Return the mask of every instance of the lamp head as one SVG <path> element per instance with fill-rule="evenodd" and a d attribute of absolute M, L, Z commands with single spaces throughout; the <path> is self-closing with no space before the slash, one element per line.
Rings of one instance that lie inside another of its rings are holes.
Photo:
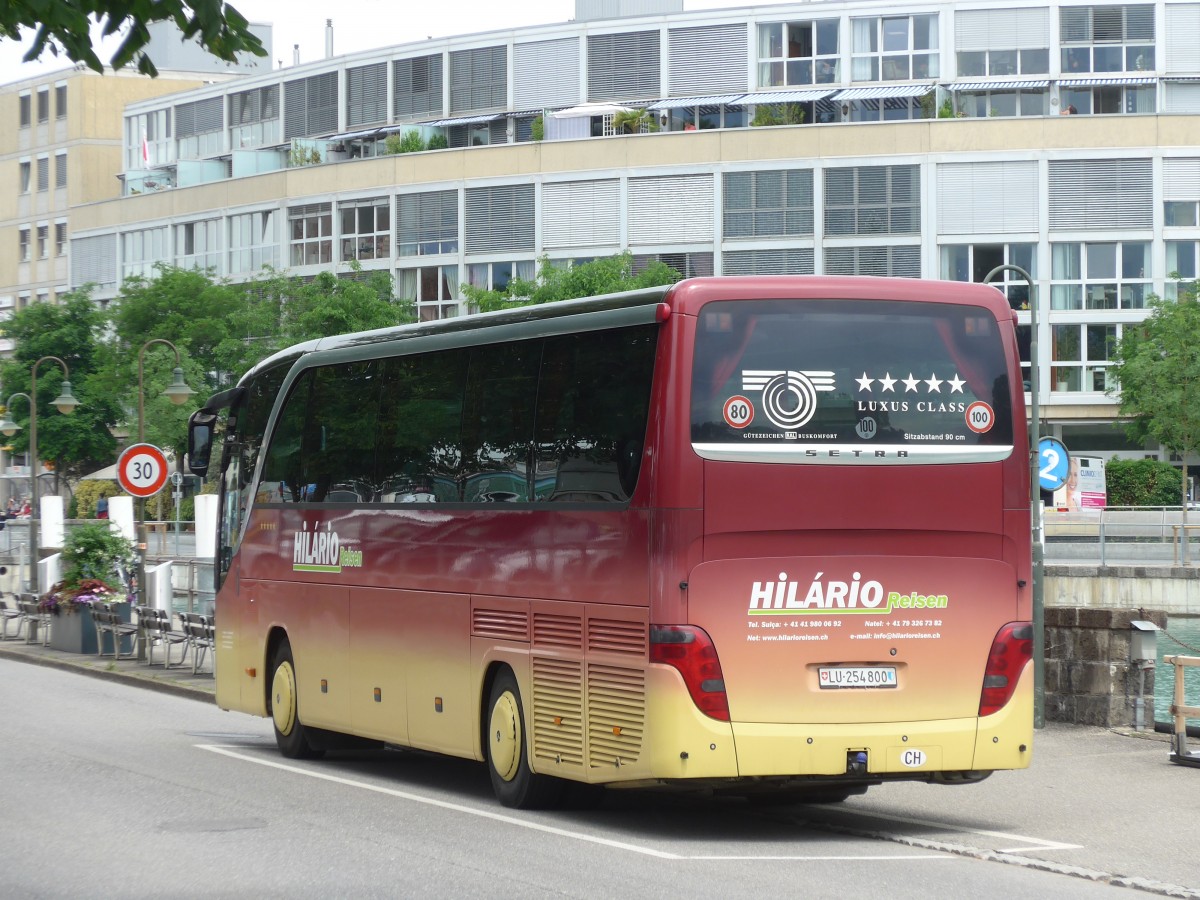
<path fill-rule="evenodd" d="M 79 403 L 72 393 L 71 385 L 69 381 L 63 380 L 60 395 L 51 402 L 62 414 L 70 414 Z"/>
<path fill-rule="evenodd" d="M 0 432 L 9 437 L 13 436 L 21 429 L 20 425 L 16 423 L 6 411 L 0 419 Z"/>
<path fill-rule="evenodd" d="M 169 398 L 173 404 L 178 405 L 185 403 L 196 392 L 187 385 L 184 379 L 182 368 L 177 366 L 173 371 L 172 382 L 162 393 Z"/>

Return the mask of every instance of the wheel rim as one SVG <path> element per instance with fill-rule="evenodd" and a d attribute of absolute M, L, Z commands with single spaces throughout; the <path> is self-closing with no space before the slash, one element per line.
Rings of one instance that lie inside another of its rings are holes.
<path fill-rule="evenodd" d="M 496 773 L 506 782 L 510 781 L 516 776 L 520 762 L 521 730 L 520 716 L 516 698 L 511 691 L 506 691 L 496 700 L 491 714 L 489 726 L 489 757 Z"/>
<path fill-rule="evenodd" d="M 275 726 L 279 733 L 285 736 L 290 735 L 296 719 L 295 684 L 294 670 L 290 661 L 283 661 L 275 671 L 272 684 L 272 715 Z"/>

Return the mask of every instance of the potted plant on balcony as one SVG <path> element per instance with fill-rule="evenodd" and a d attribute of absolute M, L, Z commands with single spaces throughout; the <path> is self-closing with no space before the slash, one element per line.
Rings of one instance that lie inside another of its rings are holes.
<path fill-rule="evenodd" d="M 132 542 L 121 535 L 114 525 L 103 520 L 74 527 L 67 534 L 62 552 L 63 578 L 38 600 L 40 608 L 54 616 L 50 634 L 50 647 L 71 652 L 97 653 L 98 645 L 90 611 L 93 603 L 111 603 L 125 622 L 130 620 L 129 604 L 126 600 L 125 574 L 134 570 L 137 559 Z"/>

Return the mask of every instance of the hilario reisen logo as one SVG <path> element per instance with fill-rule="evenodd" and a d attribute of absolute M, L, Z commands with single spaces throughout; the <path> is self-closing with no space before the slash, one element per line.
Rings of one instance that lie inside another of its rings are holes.
<path fill-rule="evenodd" d="M 293 563 L 293 571 L 330 573 L 335 574 L 341 572 L 343 568 L 357 568 L 362 566 L 362 551 L 343 547 L 337 532 L 333 530 L 331 524 L 327 524 L 325 530 L 321 531 L 318 523 L 310 532 L 306 521 L 302 531 L 294 532 Z"/>

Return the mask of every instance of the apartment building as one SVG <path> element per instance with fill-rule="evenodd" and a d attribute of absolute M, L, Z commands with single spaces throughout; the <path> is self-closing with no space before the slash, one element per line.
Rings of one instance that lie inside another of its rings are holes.
<path fill-rule="evenodd" d="M 53 301 L 69 284 L 69 240 L 72 208 L 122 196 L 123 116 L 127 104 L 195 89 L 269 68 L 269 59 L 250 58 L 233 65 L 214 59 L 195 44 L 183 42 L 170 22 L 151 25 L 150 51 L 163 74 L 154 80 L 129 71 L 98 73 L 79 65 L 0 86 L 0 184 L 8 188 L 0 191 L 0 322 L 30 302 Z M 270 26 L 254 25 L 252 29 L 270 48 Z M 0 335 L 0 355 L 11 350 L 11 343 Z"/>
<path fill-rule="evenodd" d="M 897 5 L 868 0 L 831 0 L 693 12 L 637 4 L 605 19 L 609 4 L 581 2 L 571 22 L 390 46 L 126 104 L 121 137 L 122 196 L 72 207 L 70 285 L 92 284 L 101 300 L 160 260 L 246 281 L 265 264 L 304 276 L 329 268 L 387 270 L 426 320 L 464 313 L 460 284 L 502 287 L 513 277 L 531 275 L 540 256 L 565 264 L 629 249 L 638 261 L 661 258 L 685 274 L 846 273 L 980 280 L 1000 264 L 1028 271 L 1036 289 L 1042 412 L 1048 427 L 1078 453 L 1158 454 L 1158 447 L 1131 447 L 1115 421 L 1108 369 L 1113 341 L 1144 316 L 1147 296 L 1174 296 L 1179 280 L 1195 279 L 1200 249 L 1200 3 L 925 2 Z M 1030 285 L 1012 268 L 997 278 L 1018 313 L 1028 358 Z"/>

